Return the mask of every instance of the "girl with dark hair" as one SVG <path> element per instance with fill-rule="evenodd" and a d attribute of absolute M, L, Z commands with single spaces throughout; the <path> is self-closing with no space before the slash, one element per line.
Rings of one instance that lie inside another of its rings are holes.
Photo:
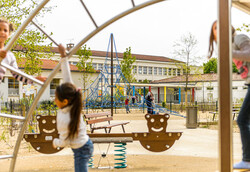
<path fill-rule="evenodd" d="M 232 28 L 232 38 L 233 48 L 232 46 L 233 52 L 233 59 L 237 67 L 242 78 L 246 79 L 246 85 L 248 85 L 248 90 L 241 108 L 239 115 L 237 119 L 237 123 L 240 129 L 241 138 L 242 144 L 243 157 L 241 162 L 234 164 L 234 168 L 237 169 L 250 169 L 250 40 L 248 36 L 243 34 L 239 34 L 239 35 L 236 34 L 234 29 Z M 214 48 L 213 47 L 213 42 L 217 42 L 217 21 L 215 21 L 212 26 L 211 30 L 209 46 L 209 53 L 208 57 L 210 58 L 212 56 Z"/>
<path fill-rule="evenodd" d="M 82 107 L 82 97 L 81 90 L 75 87 L 72 83 L 73 83 L 71 78 L 69 65 L 66 57 L 65 48 L 61 45 L 59 45 L 59 50 L 61 57 L 65 57 L 61 65 L 62 74 L 64 83 L 60 85 L 56 88 L 55 97 L 55 102 L 59 109 L 57 116 L 57 127 L 59 135 L 59 138 L 55 138 L 53 141 L 53 148 L 61 147 L 70 146 L 74 154 L 74 160 L 75 172 L 88 172 L 88 162 L 93 152 L 93 144 L 86 132 L 86 126 L 81 115 Z"/>

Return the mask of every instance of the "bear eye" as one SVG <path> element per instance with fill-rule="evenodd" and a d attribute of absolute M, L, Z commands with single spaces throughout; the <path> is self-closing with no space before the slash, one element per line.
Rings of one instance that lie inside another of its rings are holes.
<path fill-rule="evenodd" d="M 56 120 L 52 120 L 52 123 L 55 124 L 56 122 Z"/>
<path fill-rule="evenodd" d="M 162 118 L 161 117 L 160 122 L 164 122 L 164 119 Z"/>
<path fill-rule="evenodd" d="M 154 118 L 151 118 L 150 122 L 151 121 L 153 123 L 155 121 Z"/>
<path fill-rule="evenodd" d="M 42 123 L 45 124 L 46 122 L 46 120 L 42 120 Z"/>

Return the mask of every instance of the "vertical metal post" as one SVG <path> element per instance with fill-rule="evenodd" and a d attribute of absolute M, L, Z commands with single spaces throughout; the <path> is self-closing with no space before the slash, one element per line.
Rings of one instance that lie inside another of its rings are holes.
<path fill-rule="evenodd" d="M 146 91 L 144 86 L 143 89 L 143 114 L 144 112 L 144 103 L 146 102 L 145 97 L 145 95 Z"/>
<path fill-rule="evenodd" d="M 232 94 L 232 59 L 231 46 L 232 42 L 231 23 L 231 0 L 219 0 L 218 3 L 219 10 L 218 15 L 217 31 L 218 33 L 218 45 L 219 69 L 218 67 L 219 75 L 219 158 L 219 172 L 232 172 Z"/>
<path fill-rule="evenodd" d="M 111 34 L 111 116 L 113 116 L 113 34 Z"/>

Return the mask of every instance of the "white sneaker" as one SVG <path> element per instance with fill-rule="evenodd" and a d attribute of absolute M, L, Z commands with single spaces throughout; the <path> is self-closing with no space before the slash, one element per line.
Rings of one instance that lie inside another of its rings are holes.
<path fill-rule="evenodd" d="M 245 161 L 241 161 L 241 162 L 234 164 L 233 167 L 235 169 L 250 169 L 250 162 Z"/>

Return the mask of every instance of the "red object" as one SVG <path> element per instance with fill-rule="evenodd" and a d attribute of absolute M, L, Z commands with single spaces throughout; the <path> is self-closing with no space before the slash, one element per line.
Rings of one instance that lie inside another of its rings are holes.
<path fill-rule="evenodd" d="M 241 61 L 233 59 L 233 63 L 234 62 L 236 66 L 239 71 L 241 71 L 243 72 L 240 72 L 241 78 L 244 79 L 246 78 L 248 73 L 248 69 L 247 66 L 243 65 L 243 61 Z"/>
<path fill-rule="evenodd" d="M 128 105 L 129 103 L 129 101 L 128 97 L 125 101 L 125 105 Z"/>
<path fill-rule="evenodd" d="M 151 91 L 151 86 L 149 86 L 149 91 Z"/>

